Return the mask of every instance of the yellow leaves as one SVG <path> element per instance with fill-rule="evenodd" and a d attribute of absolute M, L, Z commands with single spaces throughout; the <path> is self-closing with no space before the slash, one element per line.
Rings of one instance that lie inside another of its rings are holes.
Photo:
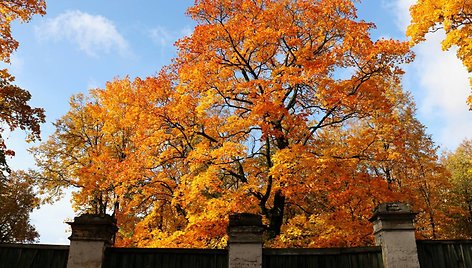
<path fill-rule="evenodd" d="M 463 63 L 470 73 L 472 69 L 472 42 L 470 37 L 472 30 L 472 26 L 469 18 L 472 11 L 472 3 L 468 1 L 440 0 L 418 0 L 417 3 L 410 8 L 410 12 L 412 17 L 412 21 L 407 30 L 407 34 L 411 39 L 411 45 L 417 44 L 425 40 L 426 33 L 436 31 L 439 29 L 444 29 L 446 36 L 442 43 L 443 50 L 447 50 L 454 46 L 458 46 L 457 56 Z M 471 105 L 470 101 L 467 102 Z"/>
<path fill-rule="evenodd" d="M 29 216 L 32 211 L 39 206 L 41 200 L 37 197 L 37 193 L 34 189 L 34 181 L 29 175 L 24 172 L 10 172 L 12 173 L 5 174 L 0 181 L 0 227 L 2 231 L 1 236 L 2 243 L 35 242 L 39 236 L 31 222 Z"/>
<path fill-rule="evenodd" d="M 316 247 L 316 245 L 313 245 L 311 240 L 317 235 L 318 235 L 316 227 L 305 215 L 297 215 L 289 220 L 287 224 L 283 227 L 281 235 L 276 240 L 271 242 L 269 246 L 277 248 L 296 247 Z"/>
<path fill-rule="evenodd" d="M 181 195 L 201 201 L 201 205 L 190 205 L 189 200 L 182 201 L 188 207 L 199 213 L 214 199 L 248 195 L 259 201 L 261 211 L 276 210 L 274 192 L 280 191 L 288 201 L 305 205 L 307 196 L 314 199 L 308 206 L 320 201 L 315 196 L 329 196 L 329 189 L 339 188 L 343 194 L 333 199 L 348 200 L 354 190 L 344 185 L 355 188 L 355 184 L 346 180 L 365 175 L 358 159 L 371 152 L 369 144 L 380 143 L 379 125 L 393 122 L 378 115 L 391 113 L 397 97 L 391 94 L 391 87 L 399 82 L 401 73 L 398 64 L 411 60 L 407 44 L 391 40 L 371 41 L 368 32 L 372 24 L 355 21 L 356 12 L 352 1 L 343 0 L 305 1 L 221 1 L 198 1 L 187 11 L 199 21 L 194 34 L 179 43 L 179 57 L 176 69 L 179 76 L 177 88 L 180 99 L 173 104 L 175 113 L 187 107 L 191 121 L 181 117 L 187 135 L 198 133 L 186 160 L 192 173 L 184 176 L 186 183 L 179 185 Z M 359 117 L 375 125 L 376 130 L 350 134 Z M 334 73 L 341 68 L 354 70 L 347 79 L 333 79 Z M 389 160 L 398 159 L 398 154 L 391 153 Z M 268 221 L 272 220 L 265 211 Z M 234 200 L 226 205 L 236 204 Z"/>
<path fill-rule="evenodd" d="M 422 171 L 416 160 L 426 161 L 433 170 L 435 150 L 427 140 L 421 126 L 414 118 L 414 107 L 399 85 L 402 72 L 398 65 L 410 61 L 412 56 L 406 43 L 393 40 L 371 41 L 369 31 L 374 25 L 355 20 L 356 11 L 351 0 L 295 1 L 200 0 L 188 11 L 199 22 L 192 35 L 178 42 L 178 57 L 172 66 L 147 79 L 117 79 L 107 84 L 105 89 L 92 90 L 90 99 L 79 96 L 72 100 L 71 110 L 58 124 L 58 130 L 49 143 L 42 148 L 49 158 L 40 164 L 58 174 L 70 176 L 76 184 L 83 188 L 75 197 L 76 201 L 100 203 L 111 210 L 115 201 L 121 205 L 117 214 L 122 226 L 121 240 L 123 245 L 197 247 L 223 247 L 226 242 L 227 215 L 234 212 L 249 212 L 262 214 L 268 229 L 269 244 L 279 246 L 343 246 L 364 245 L 372 242 L 371 229 L 367 220 L 373 206 L 379 202 L 409 198 L 413 193 L 400 191 L 402 185 L 419 185 L 413 178 Z M 344 76 L 338 74 L 340 70 L 346 71 Z"/>

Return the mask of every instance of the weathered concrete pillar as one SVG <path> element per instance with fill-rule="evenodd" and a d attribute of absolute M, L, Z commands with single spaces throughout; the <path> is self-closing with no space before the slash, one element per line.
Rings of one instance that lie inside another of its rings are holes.
<path fill-rule="evenodd" d="M 375 208 L 373 215 L 370 221 L 374 223 L 374 232 L 376 244 L 382 246 L 382 251 L 383 263 L 385 268 L 419 268 L 419 265 L 413 221 L 417 213 L 413 213 L 409 205 L 397 202 L 395 203 L 384 203 Z"/>
<path fill-rule="evenodd" d="M 263 230 L 262 223 L 262 219 L 260 215 L 244 213 L 240 214 L 230 215 L 229 220 L 229 228 L 228 226 L 229 239 L 228 243 L 229 247 L 229 268 L 262 268 L 262 234 Z"/>
<path fill-rule="evenodd" d="M 115 219 L 108 215 L 97 215 L 85 214 L 78 217 L 75 217 L 73 222 L 68 222 L 72 229 L 72 233 L 70 237 L 70 244 L 67 268 L 101 268 L 104 256 L 104 253 L 106 246 L 111 246 L 113 243 L 114 236 L 117 230 Z"/>

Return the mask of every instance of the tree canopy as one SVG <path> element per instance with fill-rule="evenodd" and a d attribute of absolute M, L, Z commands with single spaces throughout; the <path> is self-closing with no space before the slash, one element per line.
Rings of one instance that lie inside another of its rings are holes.
<path fill-rule="evenodd" d="M 11 171 L 7 163 L 7 156 L 14 156 L 14 150 L 8 148 L 3 137 L 5 130 L 14 131 L 19 129 L 28 133 L 27 142 L 40 139 L 40 124 L 45 122 L 44 109 L 31 107 L 28 103 L 32 95 L 26 90 L 14 85 L 14 77 L 10 75 L 7 69 L 0 69 L 0 190 L 0 242 L 32 241 L 39 235 L 29 223 L 29 214 L 38 204 L 31 185 L 32 181 L 26 180 L 17 173 L 9 174 Z M 35 14 L 45 15 L 45 0 L 9 0 L 0 2 L 0 60 L 9 64 L 11 54 L 16 50 L 19 44 L 13 37 L 11 33 L 11 23 L 15 20 L 28 23 Z"/>
<path fill-rule="evenodd" d="M 0 243 L 25 242 L 34 242 L 39 235 L 31 224 L 29 216 L 33 209 L 39 205 L 39 200 L 34 192 L 32 182 L 26 174 L 22 172 L 12 172 L 8 177 L 0 179 Z"/>
<path fill-rule="evenodd" d="M 400 66 L 413 60 L 408 43 L 390 39 L 372 40 L 369 32 L 375 25 L 358 19 L 353 1 L 343 0 L 297 1 L 289 0 L 197 0 L 187 13 L 198 22 L 193 33 L 177 42 L 178 54 L 173 63 L 152 77 L 131 79 L 127 77 L 108 82 L 105 88 L 91 90 L 88 96 L 80 94 L 71 98 L 69 112 L 56 122 L 56 131 L 48 140 L 33 150 L 40 170 L 35 174 L 43 190 L 54 195 L 70 185 L 78 188 L 74 195 L 75 207 L 81 211 L 111 212 L 116 216 L 120 227 L 118 245 L 170 247 L 225 247 L 228 214 L 236 212 L 258 213 L 263 216 L 266 244 L 275 247 L 308 246 L 307 247 L 372 245 L 371 227 L 368 220 L 374 207 L 384 201 L 408 201 L 420 212 L 419 231 L 423 237 L 441 237 L 444 233 L 441 228 L 447 213 L 447 204 L 443 203 L 448 183 L 436 155 L 436 148 L 422 125 L 415 117 L 415 106 L 408 93 L 403 92 L 400 82 L 403 72 Z"/>
<path fill-rule="evenodd" d="M 454 202 L 460 209 L 456 212 L 458 213 L 456 224 L 458 235 L 464 238 L 468 238 L 472 237 L 472 161 L 472 140 L 464 140 L 454 152 L 450 152 L 445 155 L 444 161 L 451 174 L 452 191 L 456 194 Z"/>
<path fill-rule="evenodd" d="M 28 140 L 34 140 L 39 138 L 40 128 L 40 124 L 44 122 L 44 111 L 40 108 L 33 108 L 29 106 L 28 101 L 32 98 L 29 92 L 14 85 L 14 77 L 9 74 L 7 69 L 0 70 L 0 121 L 4 124 L 0 130 L 0 165 L 3 170 L 8 169 L 5 160 L 5 155 L 14 155 L 14 151 L 7 149 L 4 141 L 1 135 L 4 131 L 3 127 L 8 127 L 11 132 L 18 128 L 29 132 Z M 0 2 L 0 60 L 9 64 L 11 54 L 19 45 L 17 40 L 15 40 L 11 34 L 11 23 L 18 19 L 22 22 L 27 22 L 36 14 L 44 15 L 46 6 L 44 0 L 14 0 L 10 1 L 4 1 Z"/>

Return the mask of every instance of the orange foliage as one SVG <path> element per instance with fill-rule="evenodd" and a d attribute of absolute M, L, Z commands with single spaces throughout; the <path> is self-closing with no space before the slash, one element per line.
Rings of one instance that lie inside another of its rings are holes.
<path fill-rule="evenodd" d="M 30 21 L 33 15 L 37 14 L 44 15 L 46 10 L 46 5 L 45 0 L 10 0 L 8 1 L 1 1 L 0 4 L 0 60 L 2 61 L 9 62 L 10 56 L 13 51 L 17 49 L 19 43 L 11 36 L 11 23 L 15 20 L 19 19 L 22 22 L 26 22 Z"/>
<path fill-rule="evenodd" d="M 372 244 L 372 229 L 368 219 L 377 203 L 388 201 L 410 201 L 427 216 L 441 208 L 435 205 L 441 200 L 439 193 L 441 178 L 434 147 L 421 124 L 414 117 L 414 105 L 399 85 L 402 71 L 398 65 L 410 61 L 412 57 L 407 44 L 394 40 L 370 40 L 369 31 L 374 25 L 357 20 L 353 2 L 345 0 L 299 1 L 199 0 L 187 11 L 198 23 L 193 34 L 178 42 L 178 56 L 173 64 L 154 77 L 132 80 L 128 78 L 110 81 L 104 89 L 91 90 L 89 99 L 78 95 L 71 100 L 71 111 L 58 121 L 56 134 L 34 151 L 43 176 L 54 179 L 43 183 L 44 190 L 57 190 L 61 183 L 77 185 L 80 189 L 74 197 L 76 206 L 82 210 L 93 208 L 99 212 L 114 211 L 120 225 L 119 245 L 163 247 L 225 247 L 228 214 L 236 212 L 261 213 L 266 229 L 266 244 L 273 246 L 352 246 Z M 429 195 L 424 197 L 419 194 L 424 184 Z"/>

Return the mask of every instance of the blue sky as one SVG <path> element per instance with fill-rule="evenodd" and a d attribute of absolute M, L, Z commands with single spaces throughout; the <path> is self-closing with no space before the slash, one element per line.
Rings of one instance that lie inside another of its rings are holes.
<path fill-rule="evenodd" d="M 70 95 L 104 86 L 107 80 L 128 75 L 132 78 L 153 75 L 164 65 L 169 64 L 175 53 L 173 43 L 179 38 L 192 32 L 194 22 L 185 15 L 186 8 L 192 4 L 193 0 L 168 1 L 160 0 L 148 1 L 142 0 L 133 2 L 122 0 L 47 0 L 47 16 L 35 16 L 29 24 L 14 24 L 13 35 L 20 43 L 20 47 L 13 55 L 9 69 L 16 78 L 16 83 L 33 94 L 32 105 L 46 109 L 47 123 L 42 127 L 44 141 L 54 130 L 51 123 L 67 112 Z M 417 56 L 415 62 L 405 67 L 404 88 L 412 92 L 418 107 L 418 117 L 432 135 L 434 141 L 444 149 L 453 150 L 463 139 L 472 137 L 472 112 L 468 111 L 465 100 L 469 92 L 467 71 L 455 57 L 455 51 L 442 52 L 439 45 L 444 33 L 439 32 L 428 36 L 428 40 L 414 49 Z M 387 37 L 405 40 L 404 31 L 409 22 L 408 9 L 413 0 L 366 0 L 359 4 L 359 18 L 376 23 L 377 29 L 372 32 L 373 38 Z M 65 220 L 74 216 L 69 201 L 70 196 L 66 196 L 63 200 L 53 205 L 46 205 L 33 213 L 32 220 L 41 235 L 41 243 L 68 244 Z M 7 144 L 18 153 L 9 163 L 15 169 L 34 168 L 34 161 L 25 149 L 32 145 L 24 142 L 24 133 L 16 132 L 9 135 Z"/>

